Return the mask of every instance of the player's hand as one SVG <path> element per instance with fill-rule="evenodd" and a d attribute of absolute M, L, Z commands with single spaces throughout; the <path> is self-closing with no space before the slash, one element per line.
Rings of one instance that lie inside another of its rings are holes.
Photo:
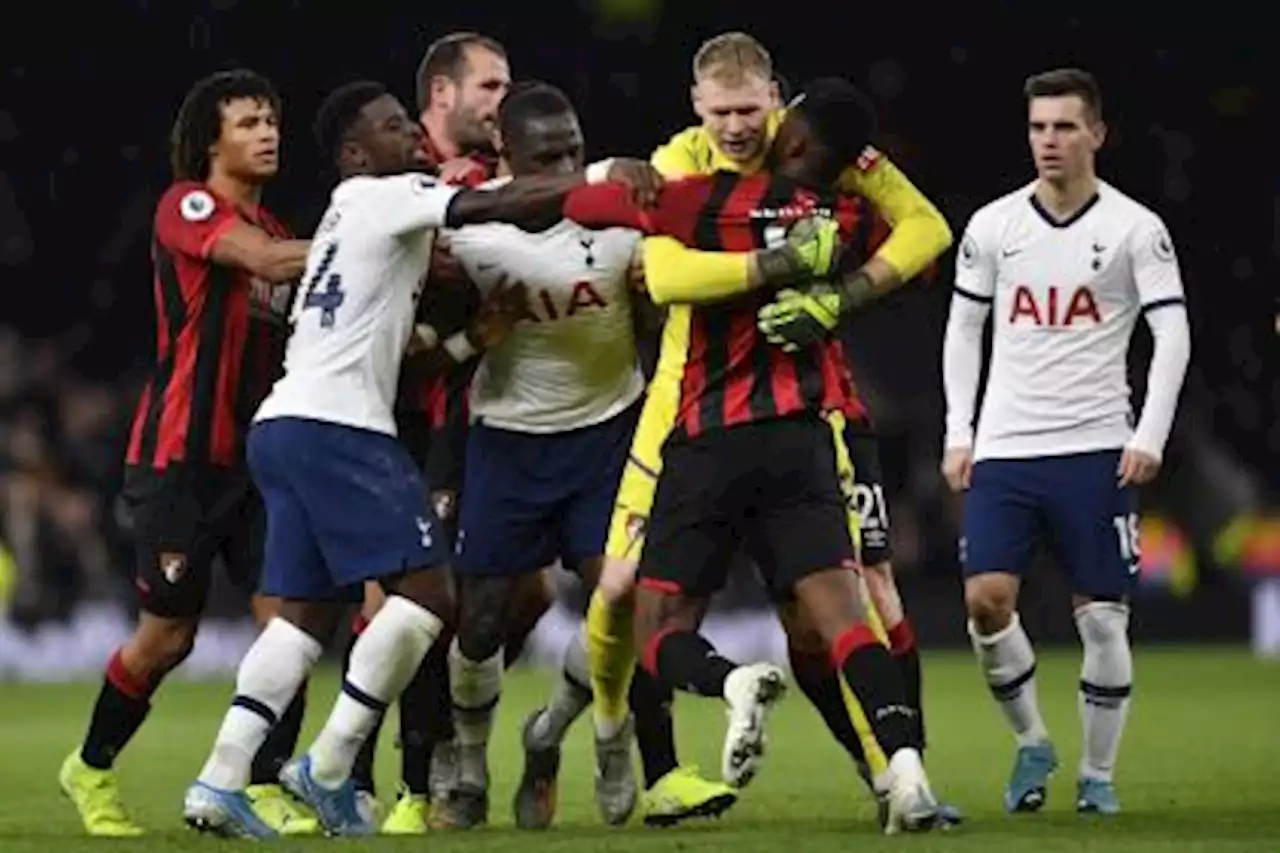
<path fill-rule="evenodd" d="M 757 319 L 758 328 L 768 341 L 790 353 L 825 340 L 840 320 L 840 292 L 827 282 L 816 282 L 802 289 L 787 288 L 776 292 L 774 299 L 759 309 Z"/>
<path fill-rule="evenodd" d="M 756 252 L 756 260 L 762 285 L 774 287 L 795 285 L 831 275 L 837 271 L 841 260 L 842 250 L 838 223 L 832 218 L 821 216 L 810 216 L 797 221 L 790 226 L 781 245 Z"/>
<path fill-rule="evenodd" d="M 612 159 L 609 165 L 608 180 L 622 183 L 629 187 L 632 202 L 639 207 L 650 208 L 656 206 L 658 196 L 664 181 L 663 176 L 646 160 L 619 157 Z"/>
<path fill-rule="evenodd" d="M 477 160 L 469 157 L 458 157 L 446 161 L 438 167 L 438 178 L 443 182 L 448 184 L 475 187 L 484 182 L 488 179 L 488 172 L 484 164 Z"/>
<path fill-rule="evenodd" d="M 1161 466 L 1161 460 L 1146 452 L 1131 447 L 1127 447 L 1123 450 L 1117 471 L 1118 477 L 1118 487 L 1122 488 L 1132 485 L 1143 485 L 1152 481 L 1157 475 Z"/>
<path fill-rule="evenodd" d="M 969 489 L 971 485 L 973 465 L 973 455 L 971 447 L 954 447 L 946 450 L 941 465 L 941 472 L 952 491 L 957 493 Z"/>
<path fill-rule="evenodd" d="M 520 319 L 528 314 L 526 285 L 520 281 L 512 283 L 504 275 L 498 281 L 483 302 L 468 328 L 468 337 L 476 348 L 481 351 L 496 345 L 506 338 Z"/>

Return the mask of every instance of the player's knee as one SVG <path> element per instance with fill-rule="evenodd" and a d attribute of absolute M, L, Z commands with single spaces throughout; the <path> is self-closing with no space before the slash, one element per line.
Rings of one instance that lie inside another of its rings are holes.
<path fill-rule="evenodd" d="M 385 600 L 385 593 L 377 582 L 367 582 L 364 587 L 363 599 L 361 609 L 361 614 L 370 621 L 378 612 Z"/>
<path fill-rule="evenodd" d="M 1104 649 L 1127 643 L 1128 635 L 1129 607 L 1121 601 L 1090 601 L 1074 609 L 1075 620 L 1081 640 L 1086 649 L 1093 648 Z"/>
<path fill-rule="evenodd" d="M 635 561 L 610 558 L 606 558 L 601 571 L 598 588 L 607 603 L 611 606 L 624 605 L 633 600 L 634 596 L 637 565 Z"/>
<path fill-rule="evenodd" d="M 197 619 L 170 619 L 143 614 L 133 636 L 127 645 L 126 654 L 131 672 L 152 679 L 161 677 L 181 664 L 190 654 L 194 647 L 198 624 Z"/>
<path fill-rule="evenodd" d="M 510 578 L 481 578 L 464 580 L 461 592 L 461 610 L 457 633 L 459 649 L 466 658 L 473 661 L 480 661 L 489 659 L 501 650 L 508 636 L 511 595 L 514 585 Z"/>
<path fill-rule="evenodd" d="M 965 583 L 965 602 L 968 615 L 980 633 L 987 635 L 994 634 L 1008 625 L 1016 608 L 1017 594 L 1017 582 L 1006 575 L 989 574 L 970 577 Z"/>

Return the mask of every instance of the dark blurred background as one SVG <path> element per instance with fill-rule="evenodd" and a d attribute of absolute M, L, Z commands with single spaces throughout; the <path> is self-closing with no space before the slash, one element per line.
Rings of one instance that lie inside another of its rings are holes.
<path fill-rule="evenodd" d="M 285 97 L 284 169 L 267 200 L 298 231 L 308 234 L 327 198 L 330 179 L 310 140 L 310 118 L 326 90 L 355 76 L 383 79 L 411 104 L 415 69 L 427 44 L 452 29 L 480 29 L 506 43 L 516 78 L 540 77 L 563 87 L 580 107 L 592 155 L 646 153 L 695 119 L 688 104 L 690 58 L 702 40 L 726 29 L 746 29 L 771 47 L 777 67 L 794 84 L 821 74 L 845 74 L 873 94 L 882 115 L 882 146 L 944 211 L 958 235 L 977 206 L 1030 180 L 1020 88 L 1025 75 L 1067 63 L 1091 69 L 1102 82 L 1110 138 L 1101 160 L 1102 176 L 1165 217 L 1178 247 L 1193 325 L 1194 356 L 1161 482 L 1145 494 L 1143 581 L 1134 629 L 1144 639 L 1244 641 L 1266 621 L 1262 586 L 1280 581 L 1280 355 L 1277 350 L 1277 275 L 1280 258 L 1280 199 L 1275 112 L 1280 71 L 1264 12 L 1108 5 L 953 4 L 935 13 L 928 4 L 837 4 L 821 7 L 627 0 L 471 4 L 464 15 L 429 4 L 366 0 L 358 5 L 294 0 L 105 0 L 13 10 L 0 37 L 0 266 L 5 295 L 0 312 L 0 615 L 0 672 L 19 639 L 27 649 L 52 626 L 74 631 L 81 614 L 127 608 L 129 555 L 111 514 L 128 420 L 154 345 L 148 246 L 153 203 L 168 181 L 166 135 L 177 104 L 195 77 L 242 64 L 271 76 Z M 963 641 L 954 541 L 958 507 L 937 475 L 943 409 L 938 364 L 952 266 L 949 253 L 938 272 L 860 318 L 849 334 L 860 378 L 882 431 L 898 569 L 923 642 Z M 1038 638 L 1070 642 L 1073 632 L 1057 575 L 1047 565 L 1023 611 Z M 761 604 L 747 583 L 726 594 L 724 609 L 750 612 Z M 1134 350 L 1134 389 L 1140 392 L 1150 340 L 1141 328 Z M 232 619 L 243 613 L 242 597 L 222 589 L 213 613 Z"/>

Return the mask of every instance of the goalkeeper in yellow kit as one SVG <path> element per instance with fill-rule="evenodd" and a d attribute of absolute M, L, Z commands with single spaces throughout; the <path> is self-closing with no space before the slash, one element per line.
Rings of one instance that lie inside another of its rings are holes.
<path fill-rule="evenodd" d="M 614 731 L 626 720 L 628 690 L 643 687 L 631 684 L 635 661 L 632 627 L 632 591 L 661 462 L 661 448 L 674 423 L 679 387 L 662 379 L 662 365 L 650 388 L 615 504 L 602 577 L 588 608 L 587 635 L 597 731 Z M 951 230 L 933 205 L 884 157 L 870 148 L 841 178 L 842 190 L 865 197 L 892 227 L 892 234 L 872 259 L 838 285 L 815 284 L 782 292 L 761 311 L 760 328 L 780 346 L 793 347 L 829 333 L 844 313 L 922 272 L 951 244 Z M 651 162 L 670 178 L 723 170 L 751 172 L 760 169 L 782 116 L 770 55 L 755 39 L 743 33 L 726 33 L 705 43 L 694 58 L 693 102 L 704 124 L 683 131 L 655 151 Z M 869 782 L 885 772 L 885 760 L 854 702 L 830 664 L 826 647 L 800 621 L 796 610 L 784 603 L 780 611 L 789 639 L 789 654 L 797 681 Z M 729 292 L 744 289 L 754 271 L 748 253 L 713 253 L 689 249 L 670 237 L 650 237 L 644 244 L 645 276 L 651 291 L 679 290 L 695 278 L 703 287 Z M 733 791 L 675 766 L 664 777 L 646 780 L 645 822 L 670 824 L 686 817 L 719 812 L 733 803 Z M 887 644 L 912 637 L 886 558 L 865 572 L 868 591 L 880 618 L 870 620 Z M 903 669 L 914 669 L 915 700 L 918 705 L 919 666 L 912 642 Z M 844 429 L 843 413 L 832 413 L 833 428 Z M 943 809 L 944 820 L 955 823 L 960 817 L 953 809 Z M 853 485 L 853 463 L 847 459 L 844 480 Z M 670 725 L 670 721 L 635 720 L 636 725 Z M 851 533 L 857 537 L 860 523 L 852 516 Z"/>

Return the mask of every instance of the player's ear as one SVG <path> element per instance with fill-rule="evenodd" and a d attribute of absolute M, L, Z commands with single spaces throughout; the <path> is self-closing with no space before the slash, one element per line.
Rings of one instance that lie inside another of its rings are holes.
<path fill-rule="evenodd" d="M 695 113 L 701 118 L 705 118 L 699 87 L 696 82 L 690 88 L 691 103 Z"/>
<path fill-rule="evenodd" d="M 1094 142 L 1093 147 L 1096 152 L 1099 149 L 1104 145 L 1107 134 L 1107 125 L 1101 120 L 1096 120 L 1091 125 L 1091 131 Z"/>
<path fill-rule="evenodd" d="M 782 105 L 782 101 L 781 88 L 776 78 L 769 83 L 769 95 L 772 109 L 779 109 Z"/>
<path fill-rule="evenodd" d="M 430 83 L 431 103 L 439 103 L 447 110 L 452 109 L 455 86 L 452 80 L 447 75 L 437 75 L 432 78 Z"/>

